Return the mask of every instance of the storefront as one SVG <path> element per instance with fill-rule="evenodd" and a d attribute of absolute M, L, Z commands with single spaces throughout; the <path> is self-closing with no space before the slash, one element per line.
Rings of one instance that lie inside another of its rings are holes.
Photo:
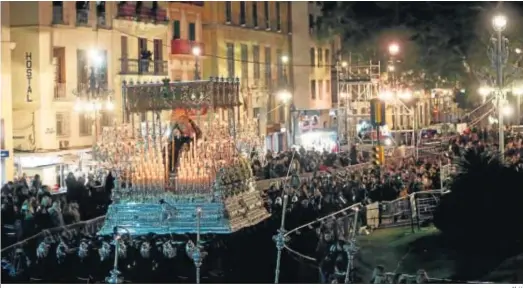
<path fill-rule="evenodd" d="M 0 180 L 1 178 L 0 185 L 1 185 L 5 184 L 7 179 L 7 161 L 6 161 L 10 156 L 9 150 L 2 150 L 4 149 L 0 150 Z"/>
<path fill-rule="evenodd" d="M 43 184 L 53 187 L 65 187 L 65 180 L 69 172 L 73 172 L 76 177 L 85 176 L 90 172 L 91 168 L 89 165 L 84 165 L 85 160 L 90 158 L 90 153 L 91 149 L 83 149 L 81 150 L 67 150 L 55 152 L 37 153 L 15 153 L 14 157 L 15 165 L 17 169 L 17 174 L 21 175 L 25 173 L 27 177 L 31 180 L 36 174 L 40 175 Z"/>
<path fill-rule="evenodd" d="M 274 152 L 280 152 L 288 150 L 288 136 L 286 128 L 279 123 L 276 123 L 271 125 L 271 124 L 267 125 L 267 135 L 265 141 L 265 145 L 267 150 Z"/>

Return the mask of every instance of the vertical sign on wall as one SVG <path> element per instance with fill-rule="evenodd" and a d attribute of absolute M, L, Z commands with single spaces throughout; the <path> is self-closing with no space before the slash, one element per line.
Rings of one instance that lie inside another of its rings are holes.
<path fill-rule="evenodd" d="M 32 102 L 31 94 L 32 94 L 31 80 L 32 78 L 32 53 L 30 52 L 26 52 L 25 56 L 26 70 L 27 85 L 26 98 L 26 102 Z"/>

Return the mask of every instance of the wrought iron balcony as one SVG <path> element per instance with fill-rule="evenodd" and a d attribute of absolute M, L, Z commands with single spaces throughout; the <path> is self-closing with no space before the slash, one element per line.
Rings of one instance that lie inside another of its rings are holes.
<path fill-rule="evenodd" d="M 203 7 L 205 2 L 203 1 L 168 1 L 171 2 L 185 4 L 192 5 L 196 6 Z"/>
<path fill-rule="evenodd" d="M 192 48 L 196 46 L 200 48 L 200 55 L 205 55 L 204 43 L 182 39 L 175 39 L 171 40 L 171 54 L 174 55 L 192 55 Z"/>
<path fill-rule="evenodd" d="M 61 6 L 53 6 L 52 23 L 53 24 L 66 24 L 65 20 L 64 19 L 63 7 Z"/>
<path fill-rule="evenodd" d="M 166 76 L 168 73 L 168 62 L 163 60 L 154 60 L 132 59 L 120 59 L 121 64 L 120 73 L 122 75 L 149 75 Z"/>
<path fill-rule="evenodd" d="M 85 9 L 80 9 L 76 10 L 76 25 L 79 26 L 88 26 L 89 22 L 89 10 Z"/>
<path fill-rule="evenodd" d="M 148 22 L 159 24 L 168 24 L 167 10 L 161 8 L 157 8 L 153 9 L 145 6 L 138 7 L 133 3 L 124 2 L 124 3 L 118 5 L 116 19 L 124 19 L 133 21 Z"/>

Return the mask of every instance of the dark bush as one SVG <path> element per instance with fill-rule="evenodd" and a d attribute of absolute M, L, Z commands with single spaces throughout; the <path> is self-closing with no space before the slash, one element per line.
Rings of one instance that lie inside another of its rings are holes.
<path fill-rule="evenodd" d="M 488 153 L 481 153 L 476 150 L 472 149 L 465 153 L 458 163 L 458 173 L 454 178 L 451 187 L 451 192 L 443 196 L 435 213 L 434 220 L 436 227 L 452 240 L 469 248 L 478 248 L 497 247 L 493 250 L 501 249 L 514 250 L 511 248 L 519 246 L 523 239 L 523 171 L 519 170 L 514 166 L 508 166 L 503 163 L 496 154 Z"/>

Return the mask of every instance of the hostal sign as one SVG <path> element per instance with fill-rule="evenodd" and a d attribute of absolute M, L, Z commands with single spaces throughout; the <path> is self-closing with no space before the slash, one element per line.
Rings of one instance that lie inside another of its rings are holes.
<path fill-rule="evenodd" d="M 26 72 L 27 83 L 26 100 L 28 102 L 32 102 L 31 94 L 32 94 L 31 80 L 32 78 L 32 56 L 31 52 L 26 52 L 25 56 Z"/>

